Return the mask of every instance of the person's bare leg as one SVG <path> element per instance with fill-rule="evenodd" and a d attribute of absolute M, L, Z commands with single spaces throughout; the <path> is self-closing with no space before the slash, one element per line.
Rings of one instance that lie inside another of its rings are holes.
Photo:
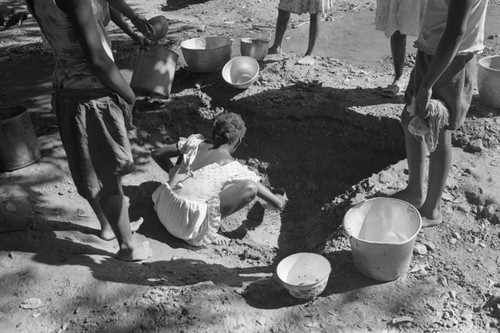
<path fill-rule="evenodd" d="M 308 48 L 305 54 L 305 56 L 298 61 L 298 64 L 305 65 L 314 65 L 314 59 L 312 55 L 317 39 L 319 35 L 320 23 L 320 13 L 310 14 L 310 20 L 309 37 Z"/>
<path fill-rule="evenodd" d="M 240 181 L 234 185 L 224 190 L 219 194 L 220 200 L 220 208 L 221 218 L 224 218 L 238 211 L 250 203 L 257 195 L 257 185 L 252 181 Z M 217 237 L 211 243 L 217 245 L 222 245 L 227 243 L 227 238 L 221 235 L 217 235 Z"/>
<path fill-rule="evenodd" d="M 278 15 L 276 26 L 275 37 L 273 45 L 269 48 L 268 53 L 269 54 L 277 54 L 281 53 L 281 47 L 285 32 L 286 32 L 287 27 L 290 17 L 290 12 L 282 11 L 284 10 L 279 10 Z"/>
<path fill-rule="evenodd" d="M 442 221 L 441 206 L 441 199 L 445 186 L 451 163 L 452 157 L 451 131 L 445 129 L 441 129 L 438 144 L 435 151 L 430 156 L 428 183 L 427 193 L 425 201 L 419 210 L 423 218 L 423 227 L 428 227 L 437 225 Z"/>
<path fill-rule="evenodd" d="M 89 200 L 88 202 L 93 210 L 99 222 L 102 230 L 98 233 L 100 238 L 107 241 L 115 239 L 115 235 L 104 213 L 103 213 L 101 205 L 99 200 Z M 144 221 L 142 217 L 137 220 L 130 223 L 130 228 L 132 233 L 136 232 L 140 227 Z M 129 207 L 129 198 L 125 196 L 127 207 Z"/>
<path fill-rule="evenodd" d="M 257 194 L 257 185 L 252 181 L 241 181 L 224 190 L 219 194 L 220 200 L 220 207 L 221 217 L 224 218 L 238 211 L 254 200 Z"/>
<path fill-rule="evenodd" d="M 115 235 L 104 213 L 103 213 L 101 205 L 99 200 L 88 200 L 88 201 L 96 216 L 99 222 L 101 227 L 101 231 L 99 233 L 99 237 L 104 240 L 111 240 L 115 238 Z"/>
<path fill-rule="evenodd" d="M 408 130 L 408 124 L 410 117 L 405 107 L 401 119 L 405 137 L 405 144 L 408 164 L 409 176 L 407 187 L 391 196 L 392 197 L 406 201 L 418 208 L 420 208 L 424 201 L 423 194 L 423 189 L 425 165 L 425 157 L 426 149 L 424 141 L 418 141 Z"/>
<path fill-rule="evenodd" d="M 404 84 L 403 79 L 404 66 L 406 54 L 406 35 L 402 34 L 397 30 L 390 38 L 390 42 L 394 71 L 394 79 L 393 84 L 397 85 L 400 88 L 402 88 Z"/>
<path fill-rule="evenodd" d="M 101 204 L 102 210 L 114 232 L 119 243 L 120 249 L 118 252 L 116 257 L 121 260 L 130 261 L 137 261 L 146 259 L 151 256 L 151 250 L 147 241 L 141 243 L 134 239 L 131 231 L 127 205 L 125 197 L 121 194 L 101 198 Z"/>

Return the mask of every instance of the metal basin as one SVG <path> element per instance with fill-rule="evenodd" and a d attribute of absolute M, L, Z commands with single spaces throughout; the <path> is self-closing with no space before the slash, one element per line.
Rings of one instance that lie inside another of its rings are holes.
<path fill-rule="evenodd" d="M 215 72 L 221 70 L 226 63 L 231 59 L 232 41 L 229 37 L 199 37 L 183 41 L 180 46 L 181 46 L 182 53 L 190 71 L 197 72 Z"/>
<path fill-rule="evenodd" d="M 222 71 L 222 75 L 225 81 L 230 85 L 235 88 L 240 89 L 245 89 L 249 87 L 257 80 L 259 73 L 259 64 L 254 58 L 246 56 L 239 56 L 229 61 L 224 67 Z"/>

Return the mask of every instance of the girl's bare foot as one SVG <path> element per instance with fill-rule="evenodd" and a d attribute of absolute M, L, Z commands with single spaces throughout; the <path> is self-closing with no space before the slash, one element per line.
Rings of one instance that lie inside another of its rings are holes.
<path fill-rule="evenodd" d="M 442 216 L 438 217 L 440 218 L 433 219 L 427 218 L 423 216 L 422 217 L 422 228 L 434 227 L 435 226 L 439 225 L 442 221 Z"/>
<path fill-rule="evenodd" d="M 107 227 L 100 231 L 99 236 L 102 239 L 108 241 L 115 239 L 116 237 L 113 231 L 110 226 Z"/>
<path fill-rule="evenodd" d="M 223 236 L 218 234 L 218 236 L 217 234 L 213 240 L 212 240 L 211 244 L 216 245 L 227 245 L 229 243 L 229 239 Z"/>
<path fill-rule="evenodd" d="M 275 45 L 271 46 L 268 50 L 268 54 L 281 54 L 281 50 L 282 51 L 280 46 L 273 46 Z"/>
<path fill-rule="evenodd" d="M 99 237 L 104 240 L 109 241 L 115 239 L 116 237 L 113 231 L 109 225 L 108 226 L 108 227 L 103 228 L 99 234 Z M 139 219 L 130 223 L 131 232 L 133 233 L 137 232 L 140 227 L 144 221 L 144 220 L 141 216 Z"/>
<path fill-rule="evenodd" d="M 402 200 L 407 202 L 411 204 L 416 208 L 419 209 L 422 205 L 424 201 L 422 197 L 413 194 L 412 191 L 410 191 L 406 188 L 393 194 L 389 196 L 389 197 Z"/>
<path fill-rule="evenodd" d="M 124 261 L 139 261 L 144 260 L 152 256 L 152 252 L 148 240 L 141 243 L 135 241 L 126 248 L 123 244 L 118 252 L 117 251 L 116 258 Z"/>
<path fill-rule="evenodd" d="M 314 65 L 315 61 L 314 59 L 311 55 L 307 55 L 297 61 L 298 64 L 303 65 L 311 66 Z"/>
<path fill-rule="evenodd" d="M 439 225 L 442 221 L 442 217 L 441 210 L 440 206 L 431 209 L 427 208 L 425 204 L 419 209 L 420 214 L 422 218 L 422 228 L 432 227 L 435 226 Z"/>

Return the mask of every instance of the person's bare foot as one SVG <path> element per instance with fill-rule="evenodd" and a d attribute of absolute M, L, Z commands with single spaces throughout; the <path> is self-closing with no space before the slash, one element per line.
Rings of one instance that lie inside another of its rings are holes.
<path fill-rule="evenodd" d="M 273 46 L 275 45 L 271 46 L 268 50 L 268 54 L 281 54 L 282 50 L 280 46 Z"/>
<path fill-rule="evenodd" d="M 421 197 L 415 195 L 408 190 L 408 188 L 406 188 L 402 190 L 394 193 L 395 194 L 390 195 L 389 197 L 402 200 L 407 202 L 413 205 L 415 208 L 419 209 L 422 205 L 424 201 L 425 200 Z"/>
<path fill-rule="evenodd" d="M 104 240 L 109 241 L 115 239 L 116 237 L 113 231 L 110 226 L 103 228 L 99 234 L 99 237 Z M 144 221 L 144 220 L 141 216 L 139 219 L 130 223 L 131 232 L 133 233 L 137 232 L 140 227 Z"/>
<path fill-rule="evenodd" d="M 439 225 L 442 221 L 443 219 L 440 206 L 438 208 L 434 209 L 430 209 L 424 204 L 419 210 L 422 220 L 422 228 L 432 227 L 435 226 Z"/>
<path fill-rule="evenodd" d="M 113 231 L 109 225 L 108 227 L 104 228 L 100 231 L 99 236 L 100 238 L 106 241 L 109 241 L 115 239 L 116 237 Z"/>
<path fill-rule="evenodd" d="M 122 243 L 121 249 L 117 253 L 115 257 L 120 260 L 127 261 L 141 261 L 151 257 L 152 253 L 148 240 L 141 243 L 135 241 L 126 248 Z"/>
<path fill-rule="evenodd" d="M 427 218 L 423 216 L 422 217 L 422 228 L 425 228 L 437 226 L 442 222 L 442 216 L 439 217 L 434 219 Z"/>
<path fill-rule="evenodd" d="M 303 65 L 310 66 L 314 65 L 315 61 L 312 55 L 307 55 L 297 61 L 297 64 Z"/>
<path fill-rule="evenodd" d="M 211 244 L 216 245 L 227 245 L 229 243 L 229 239 L 221 235 L 217 234 L 213 240 L 212 239 Z"/>

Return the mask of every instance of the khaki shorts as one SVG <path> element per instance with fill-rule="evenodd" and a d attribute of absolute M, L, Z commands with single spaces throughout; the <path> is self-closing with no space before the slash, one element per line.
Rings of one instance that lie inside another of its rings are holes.
<path fill-rule="evenodd" d="M 56 113 L 60 135 L 67 157 L 72 177 L 79 194 L 89 200 L 94 200 L 104 197 L 121 194 L 121 187 L 119 177 L 135 170 L 130 143 L 127 136 L 126 118 L 129 118 L 131 107 L 117 94 L 108 90 L 67 90 L 57 90 L 52 99 L 52 105 Z"/>
<path fill-rule="evenodd" d="M 448 110 L 450 115 L 449 124 L 446 128 L 450 130 L 457 130 L 463 123 L 470 106 L 473 94 L 475 78 L 477 71 L 477 63 L 475 54 L 470 53 L 465 55 L 457 55 L 436 83 L 433 88 L 432 98 L 439 100 L 444 103 Z M 424 77 L 430 65 L 433 56 L 419 50 L 416 56 L 416 63 L 411 73 L 408 85 L 405 94 L 405 101 L 407 105 L 411 104 L 412 97 L 416 95 Z"/>

